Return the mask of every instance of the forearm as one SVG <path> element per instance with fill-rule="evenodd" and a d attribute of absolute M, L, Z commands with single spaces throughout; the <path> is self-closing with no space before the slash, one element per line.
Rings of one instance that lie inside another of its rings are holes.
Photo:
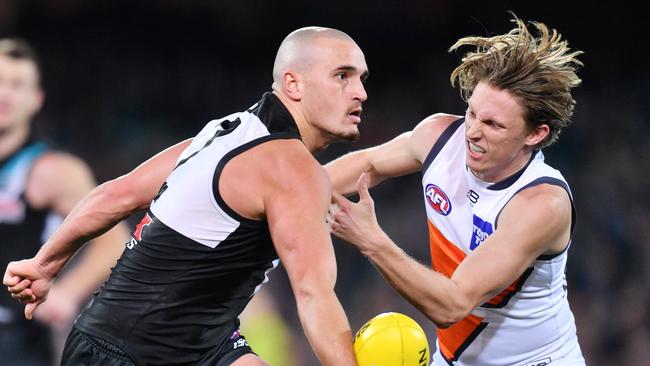
<path fill-rule="evenodd" d="M 322 365 L 343 366 L 356 365 L 352 345 L 352 333 L 347 319 L 340 303 L 332 289 L 318 294 L 307 294 L 297 295 L 297 301 L 298 311 L 305 334 Z"/>
<path fill-rule="evenodd" d="M 409 256 L 386 236 L 378 240 L 382 240 L 382 244 L 376 247 L 372 253 L 364 253 L 394 289 L 424 314 L 439 327 L 445 328 L 464 318 L 472 310 L 472 306 L 454 282 L 438 272 L 426 267 Z"/>
<path fill-rule="evenodd" d="M 51 277 L 56 276 L 63 267 L 84 243 L 106 232 L 139 208 L 134 202 L 130 202 L 113 187 L 110 181 L 94 189 L 75 206 L 58 229 L 42 247 L 37 254 L 36 258 L 41 268 Z"/>
<path fill-rule="evenodd" d="M 402 176 L 418 171 L 422 166 L 420 158 L 416 155 L 411 147 L 411 132 L 407 132 L 386 143 L 375 147 L 357 151 L 346 155 L 329 163 L 325 167 L 329 174 L 334 190 L 344 195 L 357 192 L 357 181 L 362 173 L 368 173 L 369 187 L 375 186 L 387 178 Z"/>
<path fill-rule="evenodd" d="M 347 154 L 325 165 L 325 168 L 329 174 L 333 190 L 341 194 L 346 195 L 357 192 L 357 181 L 360 175 L 364 172 L 368 172 L 371 176 L 371 186 L 377 184 L 381 181 L 378 176 L 373 177 L 373 169 L 370 159 L 370 154 L 365 149 Z"/>
<path fill-rule="evenodd" d="M 82 256 L 68 272 L 55 283 L 55 287 L 78 304 L 82 302 L 105 281 L 110 273 L 111 268 L 115 266 L 117 260 L 121 255 L 129 238 L 129 233 L 126 224 L 118 224 L 104 234 L 94 240 L 86 246 Z"/>

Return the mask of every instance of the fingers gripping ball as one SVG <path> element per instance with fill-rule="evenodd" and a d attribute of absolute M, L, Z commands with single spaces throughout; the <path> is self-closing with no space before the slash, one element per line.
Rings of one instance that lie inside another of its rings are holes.
<path fill-rule="evenodd" d="M 420 325 L 411 318 L 401 313 L 390 312 L 378 315 L 370 320 L 359 329 L 354 340 L 354 349 L 358 366 L 428 366 L 430 357 L 430 351 L 426 335 Z"/>

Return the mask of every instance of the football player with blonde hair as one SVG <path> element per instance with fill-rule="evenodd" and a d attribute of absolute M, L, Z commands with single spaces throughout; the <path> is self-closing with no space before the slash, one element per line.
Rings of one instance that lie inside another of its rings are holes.
<path fill-rule="evenodd" d="M 467 104 L 465 115 L 435 114 L 426 118 L 413 129 L 382 145 L 348 154 L 327 165 L 335 190 L 343 194 L 359 191 L 360 201 L 356 204 L 337 194 L 332 211 L 332 232 L 359 248 L 395 289 L 434 322 L 439 328 L 433 366 L 458 365 L 585 365 L 576 336 L 575 322 L 567 300 L 565 269 L 575 218 L 570 188 L 560 173 L 545 163 L 541 149 L 555 142 L 562 128 L 568 125 L 575 103 L 570 90 L 581 83 L 575 71 L 582 63 L 575 58 L 582 52 L 571 50 L 558 32 L 541 23 L 532 23 L 532 30 L 521 20 L 514 17 L 515 28 L 507 33 L 491 37 L 468 37 L 460 39 L 451 47 L 452 51 L 468 46 L 473 48 L 451 74 L 451 82 L 458 85 Z M 422 186 L 428 222 L 433 270 L 418 263 L 398 247 L 378 225 L 369 188 L 388 178 L 418 172 L 422 173 Z"/>

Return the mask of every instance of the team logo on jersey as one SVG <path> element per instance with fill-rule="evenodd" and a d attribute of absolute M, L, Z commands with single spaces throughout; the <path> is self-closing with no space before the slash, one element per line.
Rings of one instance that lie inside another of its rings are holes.
<path fill-rule="evenodd" d="M 442 189 L 437 186 L 433 184 L 428 184 L 425 188 L 425 193 L 426 199 L 430 206 L 438 213 L 444 216 L 446 216 L 451 212 L 452 208 L 451 202 L 448 197 Z"/>
<path fill-rule="evenodd" d="M 147 213 L 139 223 L 137 224 L 133 234 L 134 238 L 138 241 L 142 240 L 141 239 L 142 233 L 145 227 L 149 226 L 153 221 L 151 217 Z"/>
<path fill-rule="evenodd" d="M 476 249 L 481 243 L 487 239 L 489 235 L 493 233 L 493 228 L 492 224 L 486 221 L 475 215 L 473 215 L 473 231 L 470 246 L 470 250 Z"/>
<path fill-rule="evenodd" d="M 127 242 L 126 247 L 129 249 L 133 249 L 138 243 L 142 237 L 143 230 L 153 222 L 152 218 L 147 213 L 143 218 L 136 226 L 135 230 L 133 232 L 131 239 Z"/>

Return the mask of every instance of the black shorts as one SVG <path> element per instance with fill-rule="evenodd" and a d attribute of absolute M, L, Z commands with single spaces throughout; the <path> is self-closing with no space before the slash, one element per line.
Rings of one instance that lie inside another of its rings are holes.
<path fill-rule="evenodd" d="M 61 362 L 61 366 L 85 366 L 89 365 L 96 366 L 135 366 L 136 364 L 123 350 L 114 344 L 92 335 L 73 327 L 71 332 L 67 339 L 63 353 Z M 237 359 L 246 354 L 255 354 L 252 350 L 239 330 L 239 324 L 238 320 L 229 335 L 217 348 L 213 353 L 204 360 L 196 364 L 203 366 L 229 366 Z"/>
<path fill-rule="evenodd" d="M 91 365 L 112 366 L 135 366 L 134 362 L 123 350 L 111 343 L 82 331 L 73 327 L 66 341 L 61 360 L 61 366 L 87 366 Z"/>
<path fill-rule="evenodd" d="M 239 326 L 239 319 L 237 319 L 235 325 L 229 333 L 229 335 L 219 347 L 215 357 L 209 357 L 209 360 L 201 364 L 207 366 L 228 366 L 245 354 L 255 354 L 240 331 Z"/>

